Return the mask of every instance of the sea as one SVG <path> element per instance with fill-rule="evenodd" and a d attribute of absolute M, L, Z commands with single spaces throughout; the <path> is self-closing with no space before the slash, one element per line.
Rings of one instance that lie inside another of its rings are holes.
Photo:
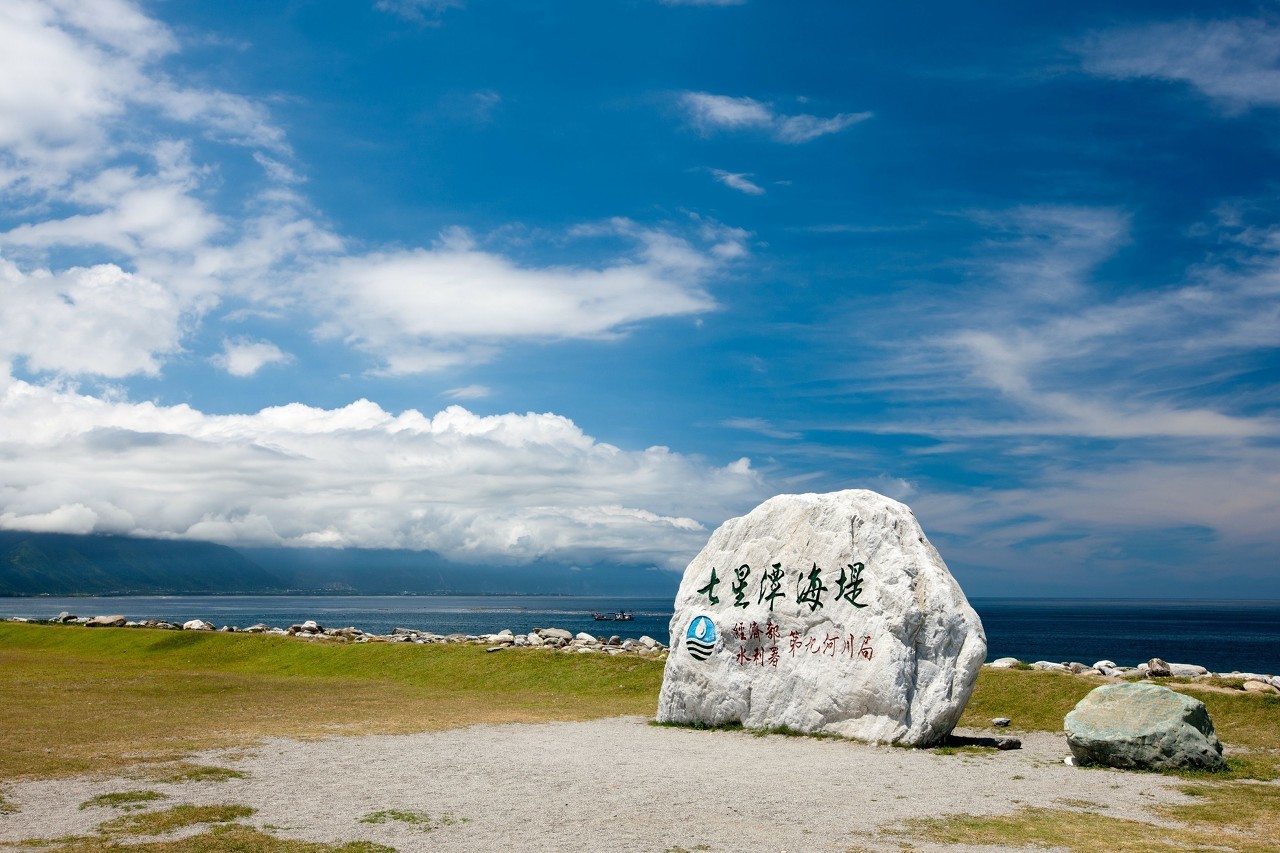
<path fill-rule="evenodd" d="M 674 602 L 669 598 L 497 595 L 475 596 L 157 596 L 0 598 L 0 618 L 19 617 L 47 620 L 64 610 L 80 616 L 119 614 L 133 620 L 165 620 L 178 623 L 198 618 L 220 625 L 248 626 L 259 622 L 282 628 L 311 618 L 328 628 L 353 626 L 370 633 L 390 633 L 396 626 L 439 633 L 483 634 L 508 629 L 521 634 L 540 627 L 554 627 L 606 637 L 636 638 L 646 635 L 667 643 Z M 1170 662 L 1198 664 L 1216 672 L 1280 673 L 1280 600 L 1193 600 L 1033 598 L 971 598 L 988 636 L 988 660 L 1008 656 L 1031 662 L 1039 660 L 1092 663 L 1105 658 L 1130 667 L 1156 656 Z M 622 611 L 633 615 L 633 621 L 595 621 L 593 614 Z"/>

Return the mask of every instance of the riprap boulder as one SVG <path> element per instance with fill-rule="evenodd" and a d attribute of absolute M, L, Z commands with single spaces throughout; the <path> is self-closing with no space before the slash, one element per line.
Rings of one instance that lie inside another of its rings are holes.
<path fill-rule="evenodd" d="M 725 522 L 685 570 L 670 625 L 671 641 L 658 708 L 658 721 L 715 725 L 738 722 L 751 729 L 785 727 L 805 733 L 829 733 L 871 741 L 927 746 L 944 738 L 959 720 L 986 655 L 986 637 L 978 617 L 907 506 L 868 490 L 850 490 L 827 494 L 784 495 L 770 499 L 745 516 Z"/>

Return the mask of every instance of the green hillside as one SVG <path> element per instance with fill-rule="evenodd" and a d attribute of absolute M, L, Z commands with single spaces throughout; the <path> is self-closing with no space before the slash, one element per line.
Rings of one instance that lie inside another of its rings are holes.
<path fill-rule="evenodd" d="M 258 592 L 278 591 L 285 586 L 278 578 L 230 547 L 202 542 L 136 539 L 112 536 L 88 536 L 0 531 L 0 595 L 61 595 Z"/>

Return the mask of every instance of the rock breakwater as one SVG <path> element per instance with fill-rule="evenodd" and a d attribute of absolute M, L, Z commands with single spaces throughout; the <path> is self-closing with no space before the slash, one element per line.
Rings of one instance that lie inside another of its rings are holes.
<path fill-rule="evenodd" d="M 120 615 L 110 616 L 80 617 L 64 611 L 49 619 L 10 618 L 10 622 L 33 623 L 78 624 L 87 627 L 137 628 L 273 635 L 315 642 L 356 643 L 466 644 L 484 645 L 489 652 L 498 652 L 505 649 L 522 648 L 581 654 L 630 654 L 647 657 L 663 658 L 667 651 L 666 645 L 648 636 L 633 638 L 594 636 L 584 632 L 575 633 L 556 627 L 537 628 L 527 633 L 516 633 L 506 628 L 496 633 L 470 634 L 455 633 L 441 634 L 419 629 L 398 627 L 388 634 L 368 633 L 356 627 L 327 628 L 312 619 L 284 627 L 275 627 L 260 623 L 243 628 L 236 626 L 217 626 L 205 620 L 195 619 L 184 622 L 161 620 L 131 621 Z"/>
<path fill-rule="evenodd" d="M 1028 663 L 1012 657 L 1003 657 L 984 664 L 987 669 L 1024 669 L 1103 677 L 1114 680 L 1181 678 L 1199 682 L 1216 680 L 1249 692 L 1280 694 L 1280 675 L 1237 671 L 1213 672 L 1202 666 L 1193 664 L 1167 663 L 1158 657 L 1134 666 L 1121 666 L 1110 660 L 1100 660 L 1091 665 L 1078 662 L 1057 662 L 1042 660 Z"/>

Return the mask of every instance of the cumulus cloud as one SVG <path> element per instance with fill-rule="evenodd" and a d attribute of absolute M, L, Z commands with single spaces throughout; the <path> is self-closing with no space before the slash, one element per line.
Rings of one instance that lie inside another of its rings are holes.
<path fill-rule="evenodd" d="M 272 364 L 282 364 L 291 362 L 293 357 L 282 351 L 272 342 L 242 338 L 224 339 L 222 352 L 210 358 L 212 362 L 234 376 L 241 377 L 252 376 L 263 367 Z"/>
<path fill-rule="evenodd" d="M 749 173 L 731 173 L 723 170 L 713 169 L 712 173 L 716 180 L 731 188 L 749 195 L 761 195 L 765 193 L 764 189 L 749 179 L 754 176 Z"/>
<path fill-rule="evenodd" d="M 1203 21 L 1191 20 L 1114 29 L 1096 33 L 1076 45 L 1086 71 L 1097 75 L 1120 79 L 1143 78 L 1186 83 L 1233 114 L 1252 108 L 1280 106 L 1280 28 L 1272 18 Z"/>
<path fill-rule="evenodd" d="M 310 272 L 300 283 L 312 306 L 328 318 L 317 330 L 322 337 L 337 338 L 384 359 L 387 373 L 400 374 L 437 370 L 488 357 L 504 339 L 548 340 L 613 337 L 638 321 L 707 312 L 716 306 L 704 283 L 741 251 L 742 234 L 703 229 L 700 244 L 669 231 L 643 228 L 625 219 L 576 229 L 576 237 L 615 236 L 631 242 L 632 251 L 597 265 L 532 266 L 480 248 L 468 233 L 452 230 L 433 248 L 341 257 Z"/>
<path fill-rule="evenodd" d="M 0 376 L 0 454 L 7 472 L 0 486 L 0 527 L 218 540 L 230 543 L 431 549 L 459 559 L 514 561 L 550 557 L 572 561 L 606 560 L 647 561 L 675 569 L 702 545 L 709 526 L 748 508 L 766 492 L 762 480 L 745 458 L 722 468 L 660 446 L 632 452 L 595 440 L 566 418 L 551 414 L 479 416 L 455 405 L 430 417 L 412 410 L 395 415 L 366 400 L 329 410 L 292 404 L 245 415 L 211 416 L 188 407 L 110 401 Z"/>
<path fill-rule="evenodd" d="M 789 115 L 777 112 L 772 105 L 749 97 L 734 97 L 703 92 L 685 91 L 679 97 L 679 103 L 693 126 L 704 134 L 725 130 L 755 130 L 766 132 L 777 141 L 789 144 L 801 144 L 826 135 L 836 133 L 872 117 L 871 112 L 843 113 L 825 118 L 807 114 Z"/>
<path fill-rule="evenodd" d="M 63 374 L 89 373 L 116 378 L 135 374 L 158 375 L 162 356 L 180 351 L 181 306 L 168 290 L 151 280 L 128 273 L 113 264 L 77 267 L 56 273 L 43 268 L 26 273 L 0 256 L 0 359 L 24 358 L 29 370 Z"/>

